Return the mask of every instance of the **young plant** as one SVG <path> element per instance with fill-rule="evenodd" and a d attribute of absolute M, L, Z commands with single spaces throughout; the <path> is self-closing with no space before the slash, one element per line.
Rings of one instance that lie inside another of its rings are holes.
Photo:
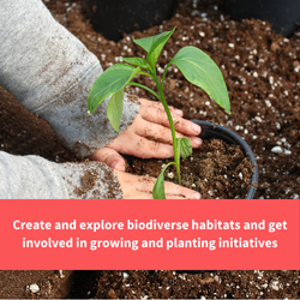
<path fill-rule="evenodd" d="M 164 180 L 164 172 L 173 163 L 176 167 L 176 171 L 179 185 L 181 184 L 180 167 L 180 157 L 185 158 L 192 154 L 192 145 L 188 137 L 176 138 L 174 123 L 166 100 L 163 91 L 166 76 L 168 68 L 173 64 L 179 69 L 187 80 L 205 91 L 218 104 L 230 113 L 230 104 L 227 89 L 221 72 L 218 67 L 210 57 L 199 49 L 192 46 L 188 46 L 181 49 L 165 67 L 161 80 L 159 80 L 156 70 L 156 64 L 162 50 L 167 42 L 174 32 L 175 28 L 171 31 L 165 32 L 155 36 L 134 40 L 132 41 L 147 51 L 147 59 L 137 57 L 129 58 L 122 58 L 122 60 L 129 64 L 119 63 L 111 66 L 97 78 L 88 96 L 87 100 L 89 113 L 93 113 L 100 103 L 111 95 L 107 108 L 107 115 L 113 128 L 118 132 L 122 115 L 124 90 L 126 85 L 133 85 L 144 89 L 151 93 L 162 103 L 168 118 L 172 135 L 175 162 L 171 162 L 165 166 L 155 183 L 153 189 L 153 199 L 165 199 Z M 145 86 L 131 80 L 137 75 L 144 75 L 154 79 L 158 91 L 156 92 Z"/>

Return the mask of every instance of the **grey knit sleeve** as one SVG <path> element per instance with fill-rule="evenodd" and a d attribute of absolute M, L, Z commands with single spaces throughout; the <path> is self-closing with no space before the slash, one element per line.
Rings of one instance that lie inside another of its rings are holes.
<path fill-rule="evenodd" d="M 76 152 L 82 157 L 87 156 L 108 143 L 117 136 L 106 116 L 107 99 L 99 106 L 95 113 L 90 116 L 87 112 L 86 98 L 95 80 L 102 73 L 102 68 L 96 56 L 89 52 L 81 42 L 62 26 L 56 22 L 48 10 L 40 0 L 2 0 L 0 7 L 0 85 L 9 90 L 24 107 L 46 120 L 55 131 L 62 142 L 70 149 Z M 120 127 L 120 133 L 133 121 L 139 109 L 139 104 L 126 98 L 124 102 L 124 109 Z"/>
<path fill-rule="evenodd" d="M 120 185 L 113 171 L 104 164 L 99 162 L 73 163 L 57 164 L 36 156 L 13 156 L 0 150 L 0 199 L 122 199 L 123 195 Z"/>

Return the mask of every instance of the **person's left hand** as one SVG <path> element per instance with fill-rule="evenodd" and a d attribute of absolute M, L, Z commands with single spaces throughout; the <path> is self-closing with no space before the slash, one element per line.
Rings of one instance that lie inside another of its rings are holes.
<path fill-rule="evenodd" d="M 141 104 L 139 112 L 131 125 L 114 140 L 104 147 L 98 150 L 90 156 L 90 159 L 97 160 L 105 163 L 110 167 L 121 171 L 125 171 L 125 162 L 123 158 L 119 153 L 133 156 L 141 158 L 161 158 L 161 159 L 173 157 L 174 153 L 172 143 L 172 136 L 167 115 L 161 103 L 140 98 Z M 200 148 L 202 144 L 202 140 L 198 136 L 201 131 L 201 127 L 192 122 L 182 118 L 183 112 L 170 106 L 170 111 L 172 115 L 175 127 L 177 138 L 186 136 L 190 138 L 193 148 Z"/>

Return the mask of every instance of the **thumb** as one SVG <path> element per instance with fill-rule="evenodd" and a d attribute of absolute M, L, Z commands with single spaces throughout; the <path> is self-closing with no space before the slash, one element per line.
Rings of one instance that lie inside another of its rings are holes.
<path fill-rule="evenodd" d="M 89 159 L 94 160 L 96 160 L 104 163 L 111 168 L 121 171 L 125 172 L 125 161 L 123 157 L 116 151 L 110 148 L 104 147 L 98 150 L 89 157 Z"/>

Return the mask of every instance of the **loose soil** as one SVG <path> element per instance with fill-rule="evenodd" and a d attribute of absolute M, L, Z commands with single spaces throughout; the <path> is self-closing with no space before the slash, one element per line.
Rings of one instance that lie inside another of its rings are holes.
<path fill-rule="evenodd" d="M 300 194 L 300 56 L 300 30 L 296 31 L 291 37 L 286 38 L 273 32 L 269 23 L 259 20 L 232 21 L 223 11 L 219 0 L 204 0 L 198 1 L 180 0 L 176 13 L 170 20 L 148 30 L 127 35 L 117 43 L 107 40 L 93 30 L 83 8 L 81 0 L 44 0 L 46 4 L 57 20 L 75 35 L 99 58 L 104 69 L 114 63 L 119 61 L 121 56 L 145 56 L 144 52 L 132 43 L 131 39 L 154 35 L 162 31 L 171 30 L 175 25 L 177 29 L 167 45 L 158 66 L 162 68 L 182 46 L 193 45 L 199 47 L 212 57 L 220 67 L 228 87 L 232 110 L 231 116 L 220 108 L 201 90 L 185 81 L 179 70 L 173 66 L 167 74 L 165 94 L 169 104 L 182 109 L 187 119 L 202 119 L 223 125 L 236 132 L 245 139 L 255 154 L 259 169 L 259 178 L 258 187 L 255 197 L 262 199 L 298 199 Z M 111 271 L 85 272 L 75 273 L 73 289 L 70 296 L 74 298 L 145 298 L 150 297 L 167 298 L 300 298 L 300 271 L 219 271 L 191 274 L 181 274 L 171 271 Z M 7 91 L 0 89 L 0 149 L 17 155 L 36 154 L 56 162 L 77 161 L 76 157 L 59 143 L 52 129 L 35 115 L 25 111 Z M 139 88 L 130 87 L 127 92 L 143 97 L 154 98 Z M 155 87 L 147 78 L 138 78 L 137 82 Z"/>
<path fill-rule="evenodd" d="M 221 140 L 213 139 L 211 140 L 204 140 L 201 150 L 194 150 L 192 155 L 185 159 L 181 159 L 181 179 L 182 185 L 195 190 L 201 194 L 201 198 L 206 199 L 231 199 L 235 198 L 244 200 L 251 185 L 251 177 L 253 173 L 253 168 L 251 163 L 238 145 L 229 145 Z M 138 175 L 147 175 L 157 177 L 166 164 L 175 160 L 159 160 L 151 159 L 146 161 L 141 159 L 133 158 L 126 171 Z M 165 180 L 171 181 L 177 183 L 176 167 L 172 164 L 165 173 Z"/>

